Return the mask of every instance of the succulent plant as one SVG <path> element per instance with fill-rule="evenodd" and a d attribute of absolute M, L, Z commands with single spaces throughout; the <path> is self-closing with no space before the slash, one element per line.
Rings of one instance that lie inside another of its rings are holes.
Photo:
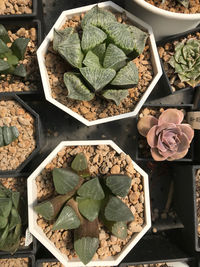
<path fill-rule="evenodd" d="M 5 126 L 1 127 L 0 128 L 0 147 L 8 145 L 12 142 L 18 138 L 19 134 L 18 129 L 14 126 L 9 126 L 11 127 Z"/>
<path fill-rule="evenodd" d="M 189 4 L 189 0 L 176 0 L 176 2 L 181 4 L 186 8 L 188 8 L 190 3 Z M 163 5 L 164 4 L 166 0 L 162 0 Z"/>
<path fill-rule="evenodd" d="M 148 145 L 151 147 L 151 154 L 155 161 L 160 161 L 166 160 L 170 161 L 180 159 L 184 157 L 187 153 L 194 135 L 194 131 L 189 124 L 182 123 L 184 116 L 183 112 L 177 109 L 170 109 L 172 108 L 166 110 L 160 115 L 158 119 L 153 116 L 149 115 L 142 117 L 138 122 L 137 127 L 140 134 L 147 138 Z"/>
<path fill-rule="evenodd" d="M 191 86 L 194 87 L 200 82 L 200 41 L 195 39 L 190 39 L 186 41 L 188 42 L 183 41 L 178 43 L 175 48 L 175 55 L 170 58 L 169 63 L 175 70 L 175 71 L 178 75 L 181 81 L 181 82 L 185 82 Z"/>
<path fill-rule="evenodd" d="M 52 173 L 55 190 L 58 195 L 52 199 L 43 202 L 38 204 L 34 207 L 35 211 L 43 216 L 44 219 L 54 221 L 53 230 L 66 229 L 64 230 L 74 229 L 74 248 L 81 261 L 86 264 L 92 259 L 99 245 L 99 219 L 116 237 L 123 239 L 127 238 L 127 222 L 134 221 L 134 216 L 130 210 L 118 196 L 122 198 L 128 194 L 131 184 L 131 178 L 125 175 L 115 174 L 117 175 L 109 175 L 105 177 L 90 177 L 87 161 L 84 153 L 80 153 L 75 156 L 70 168 L 54 168 Z"/>
<path fill-rule="evenodd" d="M 19 214 L 19 212 L 20 192 L 12 191 L 6 188 L 0 183 L 0 250 L 7 251 L 5 252 L 10 252 L 12 255 L 17 250 L 20 244 L 21 228 L 21 218 Z"/>
<path fill-rule="evenodd" d="M 24 57 L 29 40 L 28 38 L 18 38 L 12 43 L 5 28 L 1 23 L 0 26 L 0 74 L 10 74 L 22 77 L 26 77 L 26 70 L 24 65 L 19 62 L 24 59 Z"/>
<path fill-rule="evenodd" d="M 112 99 L 117 105 L 128 95 L 128 89 L 136 85 L 139 79 L 138 70 L 135 64 L 132 60 L 143 52 L 148 35 L 135 26 L 119 23 L 111 12 L 101 9 L 97 5 L 85 14 L 81 24 L 83 30 L 81 38 L 74 28 L 69 27 L 63 30 L 54 30 L 53 49 L 59 53 L 61 57 L 69 63 L 74 70 L 64 74 L 64 82 L 68 91 L 68 97 L 72 99 L 84 101 L 90 101 L 97 95 L 108 99 Z"/>

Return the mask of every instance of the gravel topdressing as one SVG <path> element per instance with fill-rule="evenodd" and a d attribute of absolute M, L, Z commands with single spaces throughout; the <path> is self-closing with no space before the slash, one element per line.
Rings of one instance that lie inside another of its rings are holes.
<path fill-rule="evenodd" d="M 24 14 L 31 14 L 32 12 L 32 0 L 1 0 L 0 3 L 0 15 L 10 15 L 19 14 L 17 15 Z"/>
<path fill-rule="evenodd" d="M 30 266 L 29 263 L 29 259 L 27 258 L 11 258 L 9 259 L 0 259 L 0 266 L 3 267 L 26 267 Z"/>

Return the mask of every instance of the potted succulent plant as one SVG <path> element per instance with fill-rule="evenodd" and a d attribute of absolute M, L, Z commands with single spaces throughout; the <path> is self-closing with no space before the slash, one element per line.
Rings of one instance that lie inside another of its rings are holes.
<path fill-rule="evenodd" d="M 150 28 L 144 23 L 123 9 L 111 2 L 97 4 L 63 12 L 37 51 L 39 65 L 46 99 L 88 126 L 128 117 L 135 116 L 159 79 L 161 75 L 160 64 L 157 59 L 157 51 L 154 50 L 154 39 Z M 55 67 L 55 61 L 58 61 Z"/>
<path fill-rule="evenodd" d="M 137 14 L 137 16 L 145 21 L 152 26 L 155 36 L 156 40 L 160 40 L 164 37 L 180 33 L 195 27 L 199 24 L 200 16 L 199 4 L 196 2 L 185 0 L 180 0 L 171 1 L 167 0 L 159 1 L 139 0 L 125 0 L 125 7 L 129 8 L 133 13 Z"/>
<path fill-rule="evenodd" d="M 28 179 L 29 219 L 29 228 L 31 233 L 62 263 L 67 266 L 83 266 L 88 263 L 89 266 L 108 265 L 117 265 L 144 234 L 150 226 L 150 211 L 148 201 L 148 187 L 145 173 L 127 156 L 111 141 L 79 141 L 75 142 L 62 142 L 41 164 Z M 142 182 L 142 186 L 135 186 L 135 192 L 132 188 L 134 182 Z M 144 197 L 140 197 L 139 188 L 143 191 Z M 123 157 L 124 167 L 119 168 Z M 143 219 L 138 215 L 144 212 Z M 112 159 L 108 159 L 112 154 Z M 135 210 L 132 206 L 134 202 Z M 73 234 L 75 239 L 73 244 Z M 112 245 L 110 249 L 108 243 Z M 47 179 L 45 183 L 43 179 Z M 120 198 L 115 195 L 121 196 Z"/>

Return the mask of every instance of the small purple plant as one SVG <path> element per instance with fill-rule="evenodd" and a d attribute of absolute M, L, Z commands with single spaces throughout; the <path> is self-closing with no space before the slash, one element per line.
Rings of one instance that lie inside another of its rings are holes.
<path fill-rule="evenodd" d="M 143 116 L 139 121 L 137 125 L 138 130 L 141 135 L 147 138 L 148 145 L 151 147 L 151 154 L 154 160 L 159 161 L 169 160 L 167 161 L 177 160 L 183 158 L 187 153 L 191 142 L 194 136 L 194 131 L 189 124 L 182 123 L 184 116 L 183 112 L 179 110 L 175 109 L 167 109 L 162 113 L 158 119 L 151 115 Z"/>

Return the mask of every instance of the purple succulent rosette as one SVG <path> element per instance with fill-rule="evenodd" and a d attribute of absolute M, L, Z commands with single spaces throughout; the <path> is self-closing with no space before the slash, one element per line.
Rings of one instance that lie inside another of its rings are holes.
<path fill-rule="evenodd" d="M 147 142 L 151 149 L 151 154 L 154 160 L 159 161 L 169 160 L 167 161 L 177 160 L 183 158 L 187 153 L 191 142 L 194 136 L 194 131 L 189 124 L 182 123 L 184 116 L 183 112 L 179 110 L 170 108 L 166 110 L 162 113 L 158 119 L 151 115 L 143 116 L 139 121 L 137 126 L 139 133 L 143 136 L 147 138 Z"/>

